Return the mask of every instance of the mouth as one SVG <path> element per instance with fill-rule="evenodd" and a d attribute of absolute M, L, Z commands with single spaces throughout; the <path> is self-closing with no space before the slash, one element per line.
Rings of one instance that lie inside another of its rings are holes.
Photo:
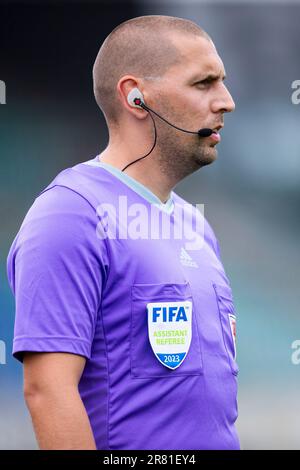
<path fill-rule="evenodd" d="M 212 128 L 213 132 L 209 138 L 216 143 L 219 143 L 221 141 L 221 137 L 219 131 L 224 127 L 223 125 L 219 125 L 214 128 Z"/>
<path fill-rule="evenodd" d="M 210 137 L 210 139 L 216 143 L 219 143 L 221 141 L 221 137 L 219 132 L 224 126 L 225 125 L 221 124 L 217 126 L 213 128 L 212 127 L 213 132 Z"/>
<path fill-rule="evenodd" d="M 214 128 L 211 129 L 215 132 L 213 133 L 219 133 L 219 129 L 220 131 L 224 126 L 225 125 L 220 125 Z"/>

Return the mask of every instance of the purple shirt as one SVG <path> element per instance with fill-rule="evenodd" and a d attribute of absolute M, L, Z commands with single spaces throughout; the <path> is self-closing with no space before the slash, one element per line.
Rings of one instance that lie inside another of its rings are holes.
<path fill-rule="evenodd" d="M 61 172 L 35 200 L 27 214 L 11 247 L 8 258 L 8 276 L 16 301 L 16 313 L 13 355 L 21 361 L 23 351 L 52 352 L 68 352 L 84 356 L 87 360 L 79 385 L 79 391 L 89 417 L 98 449 L 239 449 L 239 441 L 234 423 L 237 417 L 237 380 L 238 368 L 235 358 L 235 313 L 230 285 L 221 262 L 218 242 L 208 222 L 194 207 L 172 192 L 173 210 L 164 211 L 105 168 L 81 163 Z M 204 238 L 196 234 L 202 242 L 201 249 L 191 248 L 191 234 L 197 233 L 199 219 L 204 225 Z M 185 340 L 173 335 L 189 335 L 189 345 L 184 353 L 179 349 Z M 153 349 L 152 342 L 164 351 L 171 352 L 167 356 Z M 144 228 L 151 225 L 153 232 L 145 236 Z M 184 320 L 189 321 L 189 329 L 181 330 Z M 150 330 L 153 325 L 154 335 L 150 342 Z M 185 315 L 190 307 L 193 315 Z M 173 235 L 165 237 L 169 229 Z M 165 324 L 172 332 L 166 333 Z M 184 221 L 185 230 L 180 232 Z"/>

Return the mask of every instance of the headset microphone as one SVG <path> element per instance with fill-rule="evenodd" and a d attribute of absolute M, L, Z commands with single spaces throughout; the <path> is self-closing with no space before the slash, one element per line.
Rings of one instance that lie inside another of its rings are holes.
<path fill-rule="evenodd" d="M 150 151 L 144 156 L 137 159 L 125 166 L 122 170 L 123 171 L 129 166 L 134 163 L 144 158 L 150 154 L 153 150 L 156 144 L 157 134 L 155 122 L 151 114 L 151 112 L 153 113 L 165 122 L 178 130 L 188 133 L 195 134 L 203 138 L 208 137 L 216 132 L 209 128 L 203 128 L 196 131 L 191 131 L 180 128 L 174 125 L 161 116 L 156 112 L 145 104 L 142 94 L 138 88 L 133 88 L 128 95 L 127 100 L 130 105 L 134 107 L 141 108 L 145 109 L 149 114 L 153 122 L 154 126 L 155 134 L 154 143 Z"/>

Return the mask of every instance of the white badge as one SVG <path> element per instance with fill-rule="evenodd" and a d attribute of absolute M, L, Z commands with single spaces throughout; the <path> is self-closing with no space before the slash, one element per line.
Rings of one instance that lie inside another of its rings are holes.
<path fill-rule="evenodd" d="M 171 369 L 175 369 L 181 365 L 189 350 L 192 334 L 192 301 L 177 301 L 175 302 L 152 302 L 147 304 L 148 318 L 148 331 L 150 343 L 153 351 L 159 361 L 165 366 Z"/>

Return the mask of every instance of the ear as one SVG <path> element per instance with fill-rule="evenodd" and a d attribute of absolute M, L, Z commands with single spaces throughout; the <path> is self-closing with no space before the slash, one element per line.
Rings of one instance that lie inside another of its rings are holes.
<path fill-rule="evenodd" d="M 139 106 L 134 104 L 132 101 L 133 98 L 138 96 L 138 93 L 140 93 L 140 97 L 144 99 L 142 91 L 140 87 L 141 85 L 135 77 L 130 75 L 127 75 L 122 77 L 119 81 L 117 85 L 117 90 L 119 98 L 125 110 L 135 117 L 139 119 L 145 119 L 149 113 L 143 109 Z M 135 93 L 136 88 L 138 91 Z"/>

